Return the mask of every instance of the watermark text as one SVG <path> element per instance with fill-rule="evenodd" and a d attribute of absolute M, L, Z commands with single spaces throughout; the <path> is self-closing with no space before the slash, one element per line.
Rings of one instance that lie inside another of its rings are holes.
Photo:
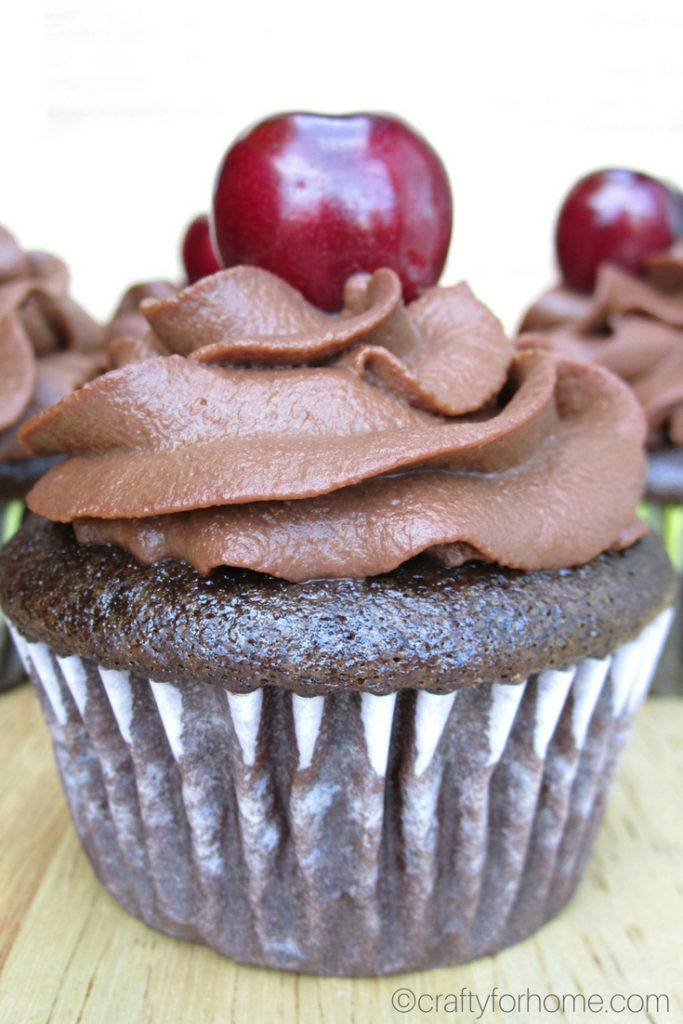
<path fill-rule="evenodd" d="M 484 1015 L 514 1013 L 539 1014 L 606 1013 L 623 1014 L 649 1012 L 670 1013 L 670 1000 L 666 993 L 615 993 L 608 996 L 598 993 L 535 993 L 528 988 L 523 992 L 504 992 L 495 987 L 483 996 L 464 987 L 458 992 L 417 992 L 407 987 L 401 987 L 394 990 L 391 1001 L 393 1009 L 402 1014 L 416 1012 L 426 1016 L 447 1014 L 470 1015 L 472 1020 L 482 1020 Z"/>

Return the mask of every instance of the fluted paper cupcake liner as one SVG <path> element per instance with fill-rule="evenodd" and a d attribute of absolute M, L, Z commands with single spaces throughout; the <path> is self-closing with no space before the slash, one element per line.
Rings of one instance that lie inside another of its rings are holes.
<path fill-rule="evenodd" d="M 0 692 L 16 685 L 25 679 L 24 670 L 8 629 L 2 609 L 0 607 Z M 4 543 L 9 540 L 18 529 L 24 516 L 25 508 L 23 502 L 15 500 L 10 502 L 0 501 L 0 543 Z"/>
<path fill-rule="evenodd" d="M 680 587 L 680 581 L 683 570 L 683 505 L 671 502 L 664 503 L 650 500 L 640 503 L 639 514 L 663 540 L 669 557 L 679 576 L 679 594 L 674 618 L 666 646 L 651 685 L 651 693 L 656 694 L 683 694 L 683 598 Z"/>
<path fill-rule="evenodd" d="M 385 696 L 345 693 L 305 698 L 272 687 L 241 695 L 209 684 L 160 682 L 100 667 L 79 657 L 57 657 L 44 645 L 15 637 L 42 703 L 76 829 L 102 883 L 126 909 L 156 929 L 207 944 L 238 961 L 312 973 L 364 976 L 464 962 L 522 939 L 559 911 L 570 897 L 584 869 L 632 716 L 645 693 L 671 619 L 667 610 L 632 641 L 602 660 L 587 658 L 566 671 L 546 670 L 520 683 L 486 683 L 442 696 L 411 690 Z"/>

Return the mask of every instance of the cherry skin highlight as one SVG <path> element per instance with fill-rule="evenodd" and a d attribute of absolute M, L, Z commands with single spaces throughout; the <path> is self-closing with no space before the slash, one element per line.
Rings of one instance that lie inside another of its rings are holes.
<path fill-rule="evenodd" d="M 182 245 L 182 257 L 183 263 L 189 283 L 191 284 L 202 278 L 217 272 L 221 267 L 215 252 L 211 236 L 208 216 L 202 214 L 193 219 L 186 229 Z"/>
<path fill-rule="evenodd" d="M 214 189 L 213 227 L 223 265 L 250 264 L 266 269 L 285 279 L 317 307 L 330 312 L 341 309 L 343 284 L 352 273 L 390 267 L 401 279 L 405 301 L 410 301 L 424 288 L 437 282 L 446 260 L 452 225 L 451 191 L 445 169 L 432 147 L 406 124 L 392 117 L 364 113 L 340 116 L 294 113 L 270 117 L 241 136 L 228 150 L 218 170 Z"/>
<path fill-rule="evenodd" d="M 668 249 L 679 232 L 677 222 L 680 218 L 675 192 L 663 183 L 647 175 L 626 169 L 606 169 L 586 175 L 573 186 L 560 209 L 555 236 L 557 257 L 565 284 L 578 291 L 590 292 L 594 285 L 598 266 L 602 263 L 611 263 L 636 274 L 642 269 L 645 260 L 650 254 Z"/>

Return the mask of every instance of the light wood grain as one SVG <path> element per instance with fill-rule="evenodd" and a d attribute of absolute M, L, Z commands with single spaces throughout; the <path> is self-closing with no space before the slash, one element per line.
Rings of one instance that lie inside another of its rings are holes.
<path fill-rule="evenodd" d="M 449 1021 L 515 1022 L 604 1020 L 674 1022 L 683 1020 L 680 956 L 683 914 L 683 836 L 680 780 L 683 769 L 683 700 L 672 697 L 650 700 L 640 714 L 588 873 L 570 907 L 540 932 L 511 950 L 461 967 L 380 979 L 320 979 L 240 966 L 209 951 L 153 932 L 123 912 L 98 884 L 75 838 L 52 759 L 49 739 L 30 688 L 23 687 L 0 698 L 0 768 L 4 782 L 0 796 L 0 1022 L 6 1024 L 290 1024 L 294 1021 L 342 1024 Z M 630 1013 L 535 1012 L 497 1014 L 489 1012 L 450 1013 L 442 997 L 461 998 L 462 989 L 484 1000 L 494 986 L 505 993 L 602 995 L 667 994 L 670 1007 Z M 423 995 L 423 1011 L 400 1013 L 392 1008 L 392 994 L 401 987 Z M 434 1004 L 437 993 L 442 995 L 439 1011 Z"/>

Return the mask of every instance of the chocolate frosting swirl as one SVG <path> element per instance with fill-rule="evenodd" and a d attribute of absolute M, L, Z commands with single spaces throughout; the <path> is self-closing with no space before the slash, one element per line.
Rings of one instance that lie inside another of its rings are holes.
<path fill-rule="evenodd" d="M 156 348 L 148 337 L 149 333 L 148 322 L 140 310 L 141 303 L 147 299 L 164 299 L 175 295 L 178 289 L 172 283 L 162 280 L 153 280 L 132 285 L 125 291 L 110 321 L 105 328 L 105 340 L 107 344 L 107 368 L 113 369 L 149 355 L 163 354 L 164 350 Z"/>
<path fill-rule="evenodd" d="M 545 293 L 526 313 L 521 324 L 518 345 L 521 349 L 543 348 L 572 359 L 578 359 L 609 368 L 629 384 L 644 409 L 649 429 L 648 445 L 653 449 L 667 443 L 683 447 L 683 240 L 679 240 L 670 250 L 650 257 L 640 278 L 607 263 L 599 268 L 593 296 L 582 295 L 560 285 Z"/>
<path fill-rule="evenodd" d="M 141 303 L 150 327 L 141 356 L 97 379 L 23 427 L 22 439 L 36 454 L 66 453 L 68 457 L 41 479 L 28 497 L 30 507 L 50 519 L 74 523 L 80 542 L 121 544 L 146 563 L 176 556 L 205 572 L 220 564 L 241 566 L 296 581 L 322 577 L 363 577 L 387 571 L 426 550 L 452 566 L 474 558 L 525 570 L 579 565 L 612 546 L 626 546 L 645 530 L 634 517 L 645 474 L 643 417 L 629 390 L 607 371 L 534 352 L 515 354 L 498 321 L 463 285 L 432 288 L 404 307 L 397 277 L 386 268 L 347 282 L 344 310 L 336 317 L 319 312 L 281 280 L 263 270 L 238 266 L 203 280 L 175 296 Z"/>
<path fill-rule="evenodd" d="M 104 366 L 103 348 L 104 330 L 68 295 L 68 273 L 64 264 L 54 256 L 39 252 L 24 252 L 10 233 L 0 226 L 0 462 L 19 461 L 29 458 L 29 453 L 17 440 L 18 427 L 34 414 L 46 408 L 96 375 Z"/>

